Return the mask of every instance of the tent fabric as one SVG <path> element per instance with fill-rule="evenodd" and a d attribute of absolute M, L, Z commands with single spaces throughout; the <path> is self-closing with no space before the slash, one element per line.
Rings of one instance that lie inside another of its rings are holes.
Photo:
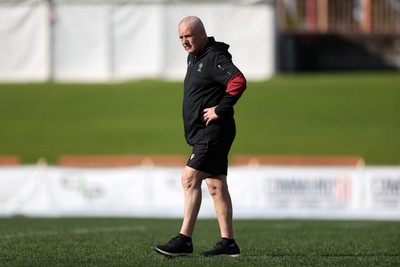
<path fill-rule="evenodd" d="M 266 79 L 275 73 L 275 22 L 273 5 L 264 3 L 238 6 L 236 2 L 224 2 L 188 3 L 184 1 L 164 1 L 165 3 L 134 1 L 77 1 L 55 0 L 51 2 L 36 0 L 19 1 L 12 4 L 0 0 L 0 81 L 45 81 L 49 79 L 56 81 L 71 81 L 104 82 L 146 78 L 182 80 L 186 70 L 186 54 L 178 40 L 177 25 L 182 18 L 189 15 L 199 16 L 205 25 L 208 34 L 218 40 L 230 44 L 235 63 L 246 75 L 248 79 Z"/>

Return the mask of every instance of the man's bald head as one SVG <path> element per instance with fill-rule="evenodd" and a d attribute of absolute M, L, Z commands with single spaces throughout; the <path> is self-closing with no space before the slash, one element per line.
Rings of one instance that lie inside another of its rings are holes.
<path fill-rule="evenodd" d="M 199 30 L 197 31 L 203 30 L 205 33 L 205 30 L 204 26 L 202 22 L 199 17 L 193 16 L 189 16 L 184 18 L 183 18 L 179 24 L 179 28 L 182 24 L 184 24 L 191 27 L 194 30 Z"/>
<path fill-rule="evenodd" d="M 208 40 L 206 32 L 204 26 L 202 22 L 198 17 L 194 16 L 189 16 L 182 19 L 178 26 L 178 34 L 182 44 L 184 48 L 188 53 L 193 54 L 198 54 L 204 47 L 207 44 Z"/>

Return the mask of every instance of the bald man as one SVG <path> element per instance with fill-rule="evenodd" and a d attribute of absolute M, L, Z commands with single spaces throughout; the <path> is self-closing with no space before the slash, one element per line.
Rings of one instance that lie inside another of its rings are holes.
<path fill-rule="evenodd" d="M 182 225 L 178 235 L 165 244 L 156 246 L 155 251 L 168 257 L 185 256 L 192 255 L 193 251 L 192 237 L 201 204 L 202 196 L 201 186 L 204 180 L 213 199 L 220 230 L 221 239 L 211 250 L 199 254 L 203 256 L 215 256 L 222 255 L 235 257 L 240 255 L 240 250 L 234 239 L 232 219 L 233 215 L 231 199 L 227 183 L 228 155 L 236 133 L 233 107 L 246 89 L 246 79 L 239 69 L 233 64 L 231 55 L 228 51 L 229 45 L 222 42 L 218 42 L 212 37 L 208 37 L 203 23 L 198 17 L 190 16 L 182 19 L 178 26 L 178 34 L 184 49 L 188 52 L 187 63 L 187 71 L 184 82 L 184 97 L 182 110 L 186 142 L 192 147 L 192 152 L 182 173 L 181 180 L 184 191 L 184 216 Z"/>

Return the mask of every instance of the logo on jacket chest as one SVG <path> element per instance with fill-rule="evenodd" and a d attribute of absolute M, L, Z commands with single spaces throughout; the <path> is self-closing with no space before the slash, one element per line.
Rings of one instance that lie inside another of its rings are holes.
<path fill-rule="evenodd" d="M 200 63 L 198 66 L 198 67 L 197 71 L 200 72 L 202 72 L 202 69 L 204 65 L 202 64 L 204 63 Z"/>
<path fill-rule="evenodd" d="M 202 62 L 199 64 L 198 65 L 196 64 L 191 61 L 189 61 L 188 64 L 188 69 L 191 68 L 195 68 L 196 66 L 197 65 L 197 72 L 202 72 L 204 65 Z"/>

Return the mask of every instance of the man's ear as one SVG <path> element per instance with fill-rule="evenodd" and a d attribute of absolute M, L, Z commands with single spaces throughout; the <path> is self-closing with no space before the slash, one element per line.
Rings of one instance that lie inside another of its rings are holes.
<path fill-rule="evenodd" d="M 207 35 L 205 30 L 203 29 L 201 29 L 201 34 L 204 39 L 207 38 Z"/>

